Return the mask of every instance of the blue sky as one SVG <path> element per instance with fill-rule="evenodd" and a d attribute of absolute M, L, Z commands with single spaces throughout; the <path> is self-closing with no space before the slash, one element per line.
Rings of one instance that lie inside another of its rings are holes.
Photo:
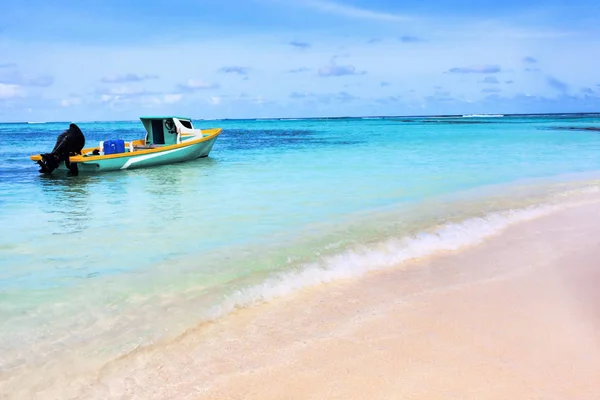
<path fill-rule="evenodd" d="M 175 114 L 207 119 L 226 118 L 493 113 L 600 112 L 600 6 L 596 0 L 554 1 L 453 1 L 327 0 L 182 0 L 160 1 L 123 0 L 35 1 L 2 3 L 0 12 L 0 121 L 73 121 L 134 119 L 147 114 Z"/>

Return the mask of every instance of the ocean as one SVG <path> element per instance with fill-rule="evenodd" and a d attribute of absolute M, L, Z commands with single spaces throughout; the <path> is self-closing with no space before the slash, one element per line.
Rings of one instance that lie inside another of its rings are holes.
<path fill-rule="evenodd" d="M 563 115 L 335 118 L 330 119 L 193 121 L 196 128 L 224 128 L 208 158 L 155 168 L 72 176 L 55 172 L 50 176 L 41 175 L 29 155 L 52 151 L 56 138 L 70 123 L 0 124 L 0 393 L 0 397 L 19 391 L 26 396 L 63 383 L 67 374 L 71 385 L 83 384 L 112 361 L 144 346 L 164 346 L 188 330 L 261 302 L 270 301 L 305 288 L 345 279 L 355 279 L 374 270 L 395 267 L 406 260 L 477 243 L 510 224 L 548 212 L 571 194 L 600 189 L 600 114 L 567 114 Z M 84 133 L 87 147 L 105 139 L 138 139 L 145 134 L 140 121 L 77 123 Z"/>

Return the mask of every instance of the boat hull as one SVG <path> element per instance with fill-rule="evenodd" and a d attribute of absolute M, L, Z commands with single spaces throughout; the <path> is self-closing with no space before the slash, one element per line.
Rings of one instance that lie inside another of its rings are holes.
<path fill-rule="evenodd" d="M 149 154 L 139 155 L 135 155 L 135 151 L 131 156 L 101 160 L 77 163 L 78 168 L 80 172 L 98 172 L 145 168 L 176 163 L 184 162 L 203 157 L 207 157 L 213 146 L 216 140 L 216 137 L 211 140 L 191 145 Z M 63 164 L 63 167 L 66 171 L 66 166 Z"/>

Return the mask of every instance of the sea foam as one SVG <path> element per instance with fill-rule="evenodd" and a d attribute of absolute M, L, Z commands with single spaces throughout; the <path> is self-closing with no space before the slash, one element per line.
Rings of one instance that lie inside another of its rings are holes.
<path fill-rule="evenodd" d="M 364 275 L 369 272 L 396 267 L 403 262 L 428 256 L 445 251 L 454 251 L 475 245 L 517 223 L 541 217 L 559 210 L 583 204 L 580 202 L 531 206 L 526 208 L 492 213 L 482 217 L 470 218 L 458 223 L 450 223 L 415 235 L 389 239 L 370 246 L 358 246 L 335 255 L 324 257 L 319 261 L 301 266 L 293 271 L 287 271 L 271 276 L 259 284 L 237 290 L 226 297 L 224 301 L 209 310 L 206 316 L 208 320 L 218 318 L 239 308 L 247 307 L 283 296 L 303 288 L 314 286 L 338 280 L 356 278 Z"/>

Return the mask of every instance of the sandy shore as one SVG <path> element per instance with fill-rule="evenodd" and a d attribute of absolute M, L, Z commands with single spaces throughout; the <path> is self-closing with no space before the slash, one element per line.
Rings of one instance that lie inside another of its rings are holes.
<path fill-rule="evenodd" d="M 243 310 L 189 332 L 173 343 L 139 351 L 105 367 L 95 383 L 80 393 L 79 398 L 164 399 L 555 399 L 600 399 L 600 203 L 560 211 L 548 216 L 515 225 L 480 245 L 457 252 L 450 252 L 407 263 L 395 269 L 371 274 L 367 277 L 311 288 L 271 303 Z"/>

